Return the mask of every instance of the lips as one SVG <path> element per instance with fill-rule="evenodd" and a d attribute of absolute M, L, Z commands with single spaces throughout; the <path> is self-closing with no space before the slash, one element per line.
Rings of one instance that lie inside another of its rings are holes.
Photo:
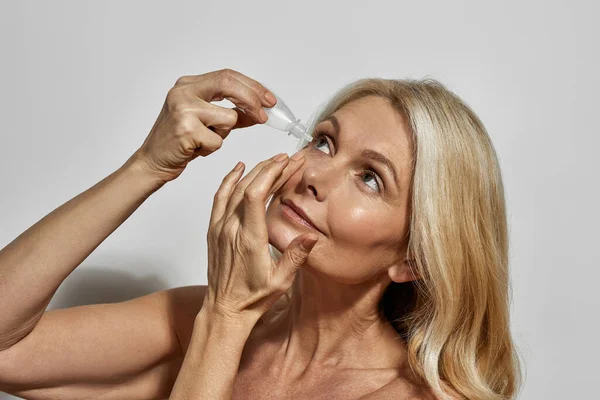
<path fill-rule="evenodd" d="M 281 203 L 291 209 L 295 215 L 290 215 L 291 218 L 304 225 L 315 230 L 320 231 L 315 225 L 305 212 L 291 200 L 282 200 Z M 284 209 L 284 213 L 289 211 Z"/>

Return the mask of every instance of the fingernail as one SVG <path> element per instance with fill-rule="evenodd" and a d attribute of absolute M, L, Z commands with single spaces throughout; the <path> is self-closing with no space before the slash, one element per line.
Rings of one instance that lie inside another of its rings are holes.
<path fill-rule="evenodd" d="M 261 119 L 261 122 L 265 123 L 268 119 L 268 117 L 263 109 L 261 108 L 259 112 L 259 115 Z"/>
<path fill-rule="evenodd" d="M 313 237 L 309 237 L 305 239 L 304 239 L 301 245 L 302 245 L 303 248 L 307 250 L 311 250 L 318 240 L 318 238 Z"/>
<path fill-rule="evenodd" d="M 234 170 L 240 170 L 242 168 L 243 164 L 242 162 L 238 162 L 235 167 Z"/>
<path fill-rule="evenodd" d="M 286 160 L 288 157 L 289 156 L 285 153 L 282 153 L 282 154 L 277 157 L 276 157 L 275 161 L 281 162 L 282 161 Z"/>
<path fill-rule="evenodd" d="M 295 161 L 297 161 L 301 160 L 304 156 L 302 153 L 298 152 L 296 153 L 292 156 L 290 158 Z"/>
<path fill-rule="evenodd" d="M 275 105 L 277 100 L 276 100 L 275 96 L 271 93 L 270 92 L 266 92 L 264 97 L 270 105 Z"/>
<path fill-rule="evenodd" d="M 277 159 L 277 158 L 284 154 L 285 153 L 281 153 L 277 154 L 270 159 L 274 161 Z"/>

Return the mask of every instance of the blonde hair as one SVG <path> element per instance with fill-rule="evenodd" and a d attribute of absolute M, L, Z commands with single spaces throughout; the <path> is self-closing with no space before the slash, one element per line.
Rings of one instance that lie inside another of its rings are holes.
<path fill-rule="evenodd" d="M 520 362 L 509 330 L 509 285 L 507 220 L 503 184 L 496 152 L 483 124 L 466 103 L 434 79 L 412 80 L 395 80 L 370 78 L 356 81 L 342 88 L 318 113 L 309 125 L 311 131 L 320 122 L 350 102 L 366 96 L 376 96 L 386 99 L 406 120 L 413 137 L 413 174 L 410 189 L 412 193 L 407 255 L 420 278 L 412 282 L 399 284 L 391 282 L 381 300 L 380 309 L 407 344 L 410 365 L 416 375 L 442 399 L 448 398 L 443 386 L 469 399 L 514 399 L 521 384 Z M 290 301 L 293 285 L 285 296 Z"/>

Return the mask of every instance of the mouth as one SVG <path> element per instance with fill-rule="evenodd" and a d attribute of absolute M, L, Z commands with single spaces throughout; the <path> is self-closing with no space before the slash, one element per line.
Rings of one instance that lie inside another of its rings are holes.
<path fill-rule="evenodd" d="M 310 219 L 302 209 L 296 205 L 292 201 L 286 200 L 281 200 L 281 206 L 283 214 L 293 221 L 301 225 L 303 225 L 313 230 L 320 232 L 311 221 Z"/>

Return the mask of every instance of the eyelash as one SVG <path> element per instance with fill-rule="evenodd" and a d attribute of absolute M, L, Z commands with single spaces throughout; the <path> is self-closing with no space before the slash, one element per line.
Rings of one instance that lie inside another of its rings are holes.
<path fill-rule="evenodd" d="M 368 168 L 363 170 L 362 173 L 367 173 L 372 176 L 376 181 L 379 190 L 374 191 L 380 193 L 383 186 L 381 178 L 377 172 L 372 169 Z M 329 138 L 333 142 L 335 141 L 328 135 L 320 131 L 315 133 L 313 137 L 313 145 L 321 139 L 325 139 L 329 147 L 331 148 L 329 141 L 324 138 Z M 367 185 L 372 192 L 373 190 L 371 187 L 365 183 L 366 187 Z"/>

